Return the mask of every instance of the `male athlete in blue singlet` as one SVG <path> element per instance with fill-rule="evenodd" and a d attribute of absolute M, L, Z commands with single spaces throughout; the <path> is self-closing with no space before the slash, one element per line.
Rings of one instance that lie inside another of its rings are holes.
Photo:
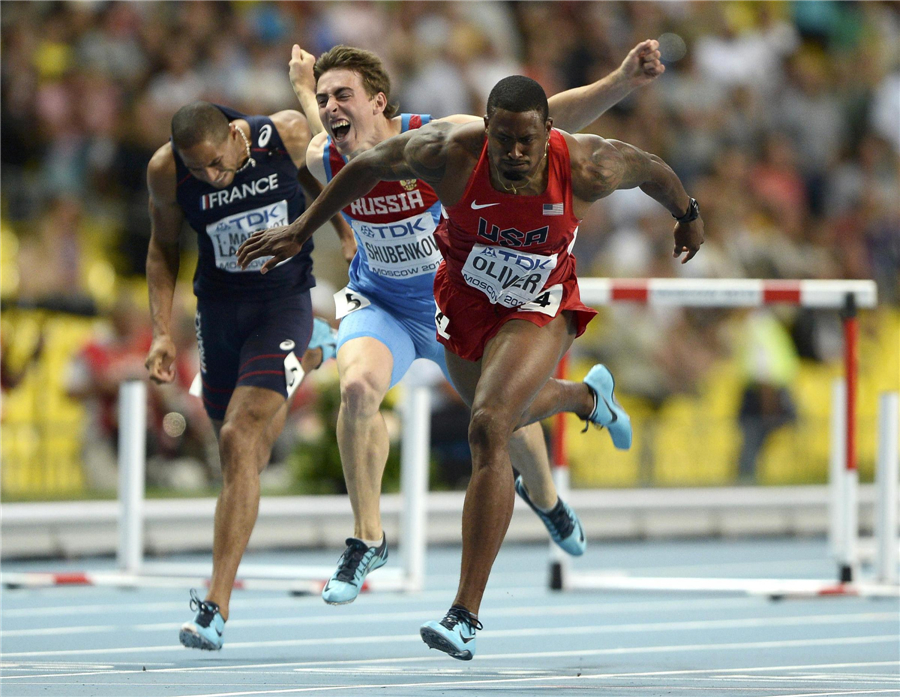
<path fill-rule="evenodd" d="M 196 618 L 182 627 L 179 638 L 186 647 L 219 650 L 236 572 L 256 519 L 259 501 L 259 474 L 267 464 L 273 443 L 283 428 L 289 398 L 306 372 L 328 357 L 334 342 L 327 324 L 317 319 L 315 333 L 309 289 L 314 285 L 309 243 L 297 255 L 265 275 L 240 269 L 236 256 L 239 245 L 255 231 L 290 223 L 305 210 L 306 200 L 301 185 L 314 195 L 321 188 L 305 168 L 305 154 L 311 135 L 307 121 L 298 111 L 283 111 L 270 116 L 248 116 L 205 102 L 195 102 L 180 109 L 172 119 L 172 140 L 157 151 L 147 167 L 152 231 L 147 260 L 147 273 L 154 338 L 146 363 L 152 381 L 165 384 L 174 380 L 175 347 L 170 335 L 170 319 L 179 264 L 179 236 L 184 219 L 197 232 L 200 252 L 193 287 L 198 300 L 195 322 L 200 356 L 203 403 L 218 435 L 223 477 L 215 518 L 212 583 L 204 600 L 192 595 Z M 342 219 L 335 222 L 347 257 L 352 256 L 353 238 Z"/>
<path fill-rule="evenodd" d="M 443 349 L 435 338 L 433 278 L 441 259 L 433 234 L 442 210 L 433 189 L 418 179 L 382 182 L 342 211 L 356 234 L 358 252 L 351 265 L 349 285 L 335 296 L 337 316 L 342 319 L 338 339 L 338 363 L 341 385 L 338 439 L 347 487 L 355 517 L 355 528 L 335 573 L 322 591 L 325 601 L 334 604 L 353 602 L 366 575 L 386 562 L 387 550 L 380 519 L 381 480 L 388 453 L 388 434 L 379 408 L 387 391 L 403 377 L 415 357 L 432 359 L 447 374 Z M 323 183 L 329 182 L 350 160 L 391 137 L 429 123 L 430 116 L 400 113 L 390 102 L 390 80 L 378 56 L 366 51 L 339 45 L 316 59 L 295 45 L 291 69 L 292 83 L 305 113 L 318 113 L 325 130 L 312 138 L 307 156 L 308 169 Z M 512 461 L 521 474 L 516 489 L 542 519 L 554 540 L 571 555 L 584 553 L 584 535 L 576 515 L 556 494 L 540 424 L 519 429 L 509 444 Z M 584 127 L 635 88 L 651 81 L 663 71 L 655 41 L 645 41 L 633 49 L 616 73 L 592 85 L 562 93 L 551 100 L 551 110 L 562 127 L 574 130 Z M 479 117 L 459 115 L 440 120 L 463 124 Z"/>

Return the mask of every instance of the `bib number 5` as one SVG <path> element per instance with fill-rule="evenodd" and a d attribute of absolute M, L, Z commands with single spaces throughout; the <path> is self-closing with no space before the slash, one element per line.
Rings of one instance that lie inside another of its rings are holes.
<path fill-rule="evenodd" d="M 340 319 L 351 313 L 368 306 L 371 305 L 371 301 L 358 292 L 353 290 L 348 287 L 346 287 L 334 294 L 335 307 L 336 311 L 335 319 Z"/>

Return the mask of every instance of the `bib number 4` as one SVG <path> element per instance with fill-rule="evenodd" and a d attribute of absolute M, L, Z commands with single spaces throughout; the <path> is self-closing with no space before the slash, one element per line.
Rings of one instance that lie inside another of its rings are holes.
<path fill-rule="evenodd" d="M 520 311 L 539 312 L 555 318 L 559 310 L 561 304 L 563 292 L 562 284 L 556 284 L 543 292 L 530 302 L 524 304 L 518 308 Z"/>

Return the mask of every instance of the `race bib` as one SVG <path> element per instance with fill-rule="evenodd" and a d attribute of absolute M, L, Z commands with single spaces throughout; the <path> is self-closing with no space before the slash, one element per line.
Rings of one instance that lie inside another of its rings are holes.
<path fill-rule="evenodd" d="M 547 256 L 518 251 L 504 247 L 475 244 L 470 252 L 462 271 L 462 275 L 468 285 L 482 291 L 492 303 L 512 308 L 519 307 L 536 299 L 543 291 L 546 283 L 557 262 L 557 254 Z"/>
<path fill-rule="evenodd" d="M 447 330 L 450 322 L 449 320 L 439 308 L 437 308 L 435 316 L 435 321 L 437 333 L 444 339 L 450 339 L 450 336 Z"/>
<path fill-rule="evenodd" d="M 563 288 L 562 284 L 556 284 L 545 290 L 536 297 L 533 301 L 526 303 L 519 307 L 519 311 L 539 312 L 555 318 L 561 304 L 563 293 Z"/>
<path fill-rule="evenodd" d="M 270 257 L 262 257 L 251 262 L 246 269 L 241 269 L 237 259 L 237 249 L 255 232 L 289 224 L 287 201 L 283 200 L 270 205 L 234 214 L 208 225 L 206 230 L 211 240 L 215 255 L 215 264 L 218 269 L 234 273 L 245 272 L 258 272 Z"/>
<path fill-rule="evenodd" d="M 392 278 L 405 278 L 434 273 L 442 259 L 434 237 L 435 223 L 431 213 L 427 212 L 406 219 L 390 223 L 380 224 L 360 221 L 351 219 L 351 225 L 357 237 L 360 248 L 364 250 L 370 271 L 377 275 Z"/>
<path fill-rule="evenodd" d="M 299 360 L 292 350 L 286 356 L 284 360 L 285 380 L 286 386 L 287 398 L 290 399 L 296 391 L 303 379 L 305 372 L 302 367 Z"/>
<path fill-rule="evenodd" d="M 336 314 L 335 318 L 340 319 L 349 314 L 365 307 L 371 305 L 371 301 L 358 292 L 346 287 L 334 294 L 334 298 Z"/>

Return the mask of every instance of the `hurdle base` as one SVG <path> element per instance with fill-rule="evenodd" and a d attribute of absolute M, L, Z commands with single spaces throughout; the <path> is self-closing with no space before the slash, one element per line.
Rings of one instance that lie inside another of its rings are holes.
<path fill-rule="evenodd" d="M 635 577 L 624 575 L 580 573 L 569 572 L 565 580 L 565 590 L 606 590 L 629 591 L 686 592 L 725 593 L 767 597 L 771 599 L 826 597 L 900 597 L 900 585 L 861 582 L 849 582 L 845 583 L 815 579 L 761 579 L 658 577 Z"/>

